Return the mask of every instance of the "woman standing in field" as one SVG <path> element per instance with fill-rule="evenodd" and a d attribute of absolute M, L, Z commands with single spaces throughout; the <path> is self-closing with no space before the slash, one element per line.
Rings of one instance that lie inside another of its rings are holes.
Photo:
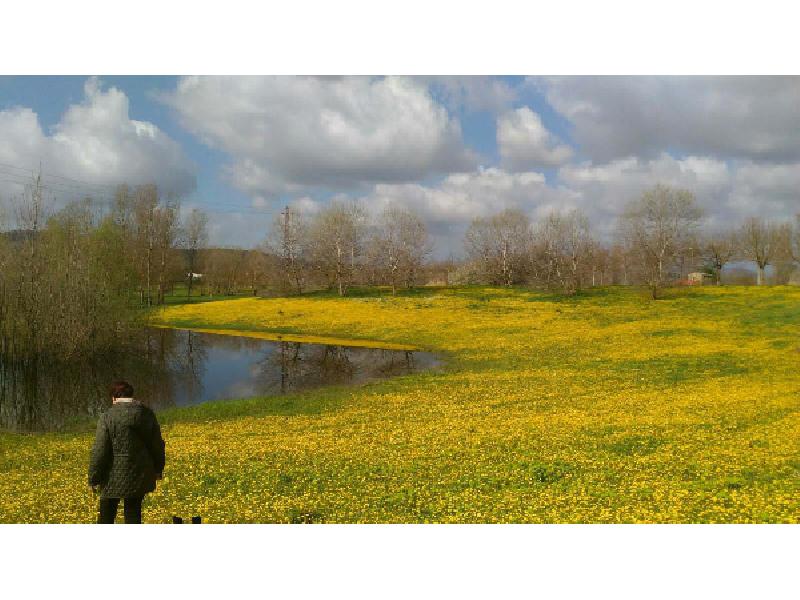
<path fill-rule="evenodd" d="M 94 444 L 91 453 L 88 476 L 89 484 L 95 492 L 100 491 L 98 523 L 114 523 L 120 499 L 124 499 L 124 520 L 126 524 L 142 522 L 142 503 L 144 495 L 155 490 L 157 480 L 161 479 L 165 463 L 165 445 L 156 416 L 151 409 L 133 399 L 133 386 L 124 381 L 116 381 L 111 387 L 112 407 L 99 418 Z"/>

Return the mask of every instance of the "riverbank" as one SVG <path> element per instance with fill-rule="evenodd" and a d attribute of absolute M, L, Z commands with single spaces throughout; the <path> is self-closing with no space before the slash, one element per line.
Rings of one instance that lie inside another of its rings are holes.
<path fill-rule="evenodd" d="M 800 288 L 721 288 L 679 290 L 654 303 L 636 289 L 598 289 L 571 299 L 522 289 L 472 288 L 429 289 L 397 297 L 369 293 L 345 299 L 324 296 L 269 299 L 248 298 L 168 307 L 154 314 L 155 322 L 169 326 L 369 340 L 417 347 L 446 356 L 444 368 L 352 388 L 334 387 L 274 398 L 219 402 L 162 413 L 169 465 L 160 489 L 145 501 L 145 521 L 166 522 L 172 514 L 201 514 L 206 522 L 797 522 L 800 518 L 800 374 Z M 26 435 L 0 433 L 0 522 L 90 522 L 95 510 L 83 481 L 91 433 Z"/>

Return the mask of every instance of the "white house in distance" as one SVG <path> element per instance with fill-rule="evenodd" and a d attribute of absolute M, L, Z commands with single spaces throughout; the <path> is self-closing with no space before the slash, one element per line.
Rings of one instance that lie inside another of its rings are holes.
<path fill-rule="evenodd" d="M 706 285 L 712 283 L 713 279 L 712 275 L 707 273 L 701 272 L 693 272 L 688 274 L 687 279 L 687 283 L 690 285 Z"/>

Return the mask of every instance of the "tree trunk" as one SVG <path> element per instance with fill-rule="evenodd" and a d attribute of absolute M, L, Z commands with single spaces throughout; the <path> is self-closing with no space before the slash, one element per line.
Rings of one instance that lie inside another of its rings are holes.
<path fill-rule="evenodd" d="M 166 266 L 166 249 L 162 247 L 160 266 L 158 285 L 158 298 L 157 302 L 159 305 L 164 303 L 165 288 L 164 281 Z"/>
<path fill-rule="evenodd" d="M 189 263 L 189 271 L 187 285 L 187 300 L 191 301 L 191 294 L 193 285 L 194 273 L 194 257 L 190 252 Z"/>
<path fill-rule="evenodd" d="M 509 253 L 508 242 L 504 240 L 502 251 L 502 270 L 504 283 L 506 287 L 510 287 L 512 283 L 512 278 L 511 269 L 509 263 L 508 255 Z"/>
<path fill-rule="evenodd" d="M 146 281 L 147 289 L 146 294 L 148 306 L 152 305 L 151 288 L 151 273 L 153 244 L 153 218 L 154 218 L 152 205 L 148 212 L 148 222 L 147 229 L 148 241 L 146 257 Z"/>
<path fill-rule="evenodd" d="M 657 285 L 661 283 L 663 280 L 663 262 L 662 258 L 659 258 L 658 262 L 657 277 Z"/>
<path fill-rule="evenodd" d="M 342 278 L 342 252 L 341 247 L 337 242 L 336 247 L 336 252 L 337 256 L 336 263 L 336 275 L 339 297 L 344 295 L 343 283 Z"/>
<path fill-rule="evenodd" d="M 295 269 L 295 278 L 297 293 L 300 294 L 302 293 L 302 280 L 299 269 Z"/>
<path fill-rule="evenodd" d="M 147 304 L 149 307 L 152 303 L 151 294 L 151 264 L 152 244 L 149 244 L 147 253 L 146 276 L 146 283 L 147 290 L 146 292 Z"/>

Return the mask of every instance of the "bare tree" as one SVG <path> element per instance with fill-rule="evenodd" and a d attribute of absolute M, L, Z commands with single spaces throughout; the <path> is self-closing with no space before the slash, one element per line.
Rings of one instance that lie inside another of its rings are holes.
<path fill-rule="evenodd" d="M 526 276 L 531 225 L 528 216 L 518 209 L 507 209 L 491 217 L 474 219 L 465 235 L 465 246 L 468 257 L 480 270 L 487 283 L 497 283 L 507 286 L 523 281 Z"/>
<path fill-rule="evenodd" d="M 736 255 L 737 249 L 737 241 L 735 233 L 731 231 L 718 230 L 705 235 L 701 243 L 701 250 L 704 258 L 713 271 L 714 275 L 714 281 L 716 285 L 721 285 L 721 273 L 726 264 L 733 260 Z"/>
<path fill-rule="evenodd" d="M 589 257 L 589 266 L 591 282 L 591 287 L 600 286 L 604 286 L 609 279 L 610 267 L 610 249 L 598 243 L 595 243 Z"/>
<path fill-rule="evenodd" d="M 153 226 L 155 243 L 158 254 L 158 280 L 157 303 L 163 305 L 165 298 L 165 291 L 169 275 L 168 271 L 170 266 L 168 262 L 172 251 L 176 246 L 179 239 L 180 228 L 179 219 L 179 207 L 176 201 L 170 201 L 162 205 L 157 206 L 153 214 Z"/>
<path fill-rule="evenodd" d="M 772 264 L 773 260 L 779 256 L 782 241 L 785 234 L 780 225 L 765 221 L 759 217 L 749 217 L 740 229 L 739 236 L 740 249 L 744 257 L 754 262 L 757 267 L 757 285 L 761 286 L 766 283 L 765 271 L 768 265 Z"/>
<path fill-rule="evenodd" d="M 187 298 L 190 300 L 195 277 L 200 250 L 206 246 L 208 242 L 208 214 L 196 208 L 192 210 L 187 218 L 183 235 L 183 241 L 187 272 L 186 276 L 187 280 Z"/>
<path fill-rule="evenodd" d="M 152 305 L 152 287 L 155 240 L 155 213 L 159 200 L 157 188 L 153 185 L 144 185 L 138 187 L 135 192 L 134 207 L 133 212 L 134 222 L 135 253 L 137 257 L 140 278 L 143 287 L 140 287 L 140 295 L 142 302 L 148 305 Z"/>
<path fill-rule="evenodd" d="M 535 276 L 543 285 L 560 287 L 565 293 L 572 294 L 581 289 L 584 272 L 589 267 L 594 247 L 594 243 L 586 216 L 578 210 L 573 210 L 563 214 L 554 210 L 539 224 L 534 229 L 534 247 L 533 258 L 535 266 Z"/>
<path fill-rule="evenodd" d="M 112 204 L 110 217 L 113 223 L 124 230 L 128 230 L 134 226 L 135 199 L 132 191 L 128 185 L 119 185 L 115 190 Z"/>
<path fill-rule="evenodd" d="M 315 215 L 310 227 L 310 235 L 313 265 L 327 280 L 331 287 L 336 286 L 339 296 L 344 296 L 352 282 L 355 269 L 363 253 L 365 220 L 363 209 L 355 203 L 346 203 L 335 200 Z"/>
<path fill-rule="evenodd" d="M 393 205 L 388 205 L 379 217 L 371 239 L 369 253 L 379 272 L 383 272 L 391 286 L 393 296 L 401 282 L 408 288 L 412 287 L 424 263 L 432 248 L 424 221 L 408 209 Z"/>
<path fill-rule="evenodd" d="M 621 219 L 621 228 L 630 247 L 639 257 L 646 281 L 651 290 L 653 299 L 658 298 L 658 292 L 665 282 L 668 271 L 673 266 L 677 255 L 687 247 L 689 241 L 693 239 L 702 211 L 697 205 L 693 194 L 687 190 L 671 188 L 663 185 L 658 185 L 643 194 L 640 198 L 629 203 Z"/>
<path fill-rule="evenodd" d="M 274 221 L 268 239 L 269 248 L 281 259 L 282 281 L 282 286 L 285 292 L 293 289 L 295 293 L 302 294 L 304 283 L 305 267 L 308 251 L 308 224 L 306 218 L 300 211 L 287 205 Z"/>
<path fill-rule="evenodd" d="M 609 270 L 609 283 L 614 284 L 629 285 L 631 278 L 631 267 L 632 257 L 629 249 L 626 245 L 616 242 L 611 245 L 609 252 L 608 266 Z"/>
<path fill-rule="evenodd" d="M 257 296 L 259 291 L 267 283 L 267 273 L 269 269 L 269 262 L 268 255 L 260 248 L 246 250 L 246 254 L 243 264 L 243 269 L 253 296 Z"/>

